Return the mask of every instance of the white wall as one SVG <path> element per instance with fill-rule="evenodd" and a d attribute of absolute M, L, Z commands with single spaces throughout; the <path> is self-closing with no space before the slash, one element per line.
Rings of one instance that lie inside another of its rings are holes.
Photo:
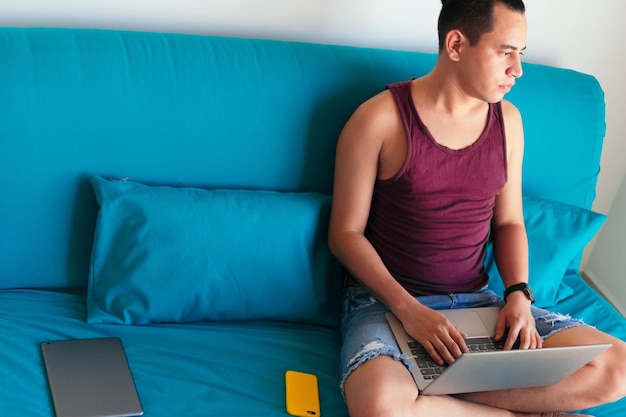
<path fill-rule="evenodd" d="M 624 244 L 624 238 L 626 234 L 626 177 L 625 177 L 609 212 L 609 216 L 605 225 L 600 232 L 595 249 L 592 253 L 585 271 L 585 276 L 589 278 L 596 286 L 622 313 L 626 315 L 626 287 L 623 280 L 626 269 L 626 248 Z"/>
<path fill-rule="evenodd" d="M 252 37 L 306 41 L 436 52 L 436 21 L 440 7 L 440 0 L 152 0 L 0 0 L 0 26 L 51 26 L 107 28 Z M 622 115 L 626 102 L 626 85 L 621 78 L 626 59 L 622 43 L 626 36 L 626 25 L 622 24 L 626 11 L 626 2 L 622 0 L 526 0 L 529 27 L 527 61 L 569 68 L 596 75 L 605 90 L 607 107 L 607 131 L 595 209 L 607 214 L 626 169 L 625 159 L 626 151 L 626 118 Z M 583 262 L 590 256 L 588 250 Z"/>

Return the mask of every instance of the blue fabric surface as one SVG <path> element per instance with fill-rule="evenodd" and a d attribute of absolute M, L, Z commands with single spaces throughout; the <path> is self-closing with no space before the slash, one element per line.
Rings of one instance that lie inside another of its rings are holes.
<path fill-rule="evenodd" d="M 284 373 L 290 369 L 313 373 L 319 377 L 322 414 L 329 417 L 346 417 L 347 413 L 338 385 L 338 358 L 340 335 L 338 329 L 312 325 L 258 321 L 209 323 L 165 324 L 147 326 L 89 325 L 85 324 L 86 308 L 84 294 L 75 294 L 34 290 L 0 291 L 0 337 L 0 369 L 9 370 L 20 378 L 0 378 L 0 416 L 50 417 L 54 415 L 39 346 L 42 341 L 115 336 L 122 340 L 146 416 L 156 417 L 187 416 L 191 417 L 218 416 L 285 416 L 285 396 Z"/>
<path fill-rule="evenodd" d="M 331 200 L 330 196 L 317 193 L 282 193 L 270 191 L 218 190 L 149 186 L 129 181 L 113 181 L 94 176 L 93 185 L 100 207 L 92 255 L 87 302 L 89 323 L 145 324 L 164 322 L 186 322 L 206 320 L 278 320 L 338 326 L 341 285 L 341 269 L 327 247 L 327 234 Z"/>
<path fill-rule="evenodd" d="M 49 288 L 85 288 L 97 209 L 90 184 L 91 174 L 162 185 L 307 191 L 331 194 L 335 144 L 344 123 L 359 104 L 391 83 L 423 75 L 431 69 L 436 57 L 429 54 L 276 41 L 96 30 L 0 28 L 0 79 L 4 80 L 0 92 L 0 189 L 5 203 L 0 204 L 0 225 L 4 238 L 0 242 L 0 288 L 40 287 Z M 604 107 L 602 91 L 594 77 L 566 70 L 525 63 L 525 73 L 508 97 L 521 110 L 526 134 L 524 194 L 589 208 L 593 199 L 604 130 Z"/>
<path fill-rule="evenodd" d="M 168 416 L 280 416 L 284 415 L 284 371 L 291 369 L 314 373 L 320 378 L 320 396 L 323 415 L 331 417 L 347 417 L 347 412 L 338 388 L 340 335 L 338 330 L 319 326 L 271 322 L 238 322 L 162 324 L 144 326 L 90 325 L 85 324 L 86 308 L 84 294 L 77 294 L 38 290 L 2 290 L 0 295 L 0 345 L 3 353 L 0 357 L 0 369 L 10 369 L 21 378 L 0 378 L 0 415 L 20 415 L 32 417 L 51 417 L 53 413 L 39 347 L 40 343 L 47 340 L 117 336 L 122 339 L 146 414 L 153 417 Z M 568 313 L 626 341 L 626 326 L 622 316 L 577 276 L 566 276 L 564 283 L 572 288 L 572 295 L 558 303 L 552 310 Z M 597 417 L 613 417 L 626 411 L 626 399 L 619 402 L 585 411 Z"/>
<path fill-rule="evenodd" d="M 568 297 L 572 292 L 571 288 L 561 285 L 561 280 L 565 275 L 571 261 L 576 258 L 601 227 L 606 219 L 605 215 L 578 207 L 553 201 L 525 196 L 523 200 L 524 218 L 529 244 L 529 282 L 536 296 L 536 305 L 541 308 L 548 308 L 556 305 L 559 301 Z M 492 244 L 488 244 L 485 262 L 485 268 L 490 277 L 489 286 L 496 294 L 503 295 L 504 291 L 503 283 L 495 263 Z"/>

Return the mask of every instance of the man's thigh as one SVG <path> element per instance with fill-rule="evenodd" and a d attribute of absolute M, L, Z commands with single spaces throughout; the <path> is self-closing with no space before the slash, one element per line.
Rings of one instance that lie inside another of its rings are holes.
<path fill-rule="evenodd" d="M 624 388 L 624 378 L 626 378 L 626 342 L 590 326 L 579 326 L 566 329 L 555 334 L 544 341 L 544 347 L 550 347 L 571 346 L 608 343 L 612 344 L 611 347 L 594 358 L 589 364 L 601 375 L 600 379 L 608 386 L 612 383 L 621 385 Z M 617 378 L 613 383 L 611 378 Z M 626 386 L 623 390 L 626 391 Z"/>
<path fill-rule="evenodd" d="M 593 327 L 584 325 L 566 328 L 544 339 L 543 347 L 552 347 L 571 346 L 595 344 L 610 343 L 616 346 L 624 345 L 624 342 L 616 338 Z"/>

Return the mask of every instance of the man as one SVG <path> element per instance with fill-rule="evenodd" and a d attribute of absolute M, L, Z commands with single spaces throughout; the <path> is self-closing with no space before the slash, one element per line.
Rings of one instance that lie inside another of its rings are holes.
<path fill-rule="evenodd" d="M 433 70 L 424 77 L 395 85 L 362 104 L 345 125 L 337 146 L 334 198 L 329 233 L 329 246 L 350 274 L 345 294 L 343 362 L 344 376 L 342 384 L 350 416 L 473 416 L 556 415 L 560 412 L 582 409 L 622 398 L 626 389 L 626 344 L 573 319 L 533 308 L 525 290 L 528 279 L 528 250 L 522 210 L 521 173 L 523 150 L 522 119 L 517 109 L 503 98 L 522 74 L 520 56 L 526 44 L 526 21 L 523 0 L 444 0 L 439 20 L 439 57 Z M 452 294 L 462 293 L 468 307 L 502 302 L 485 288 L 488 280 L 482 267 L 484 248 L 489 233 L 493 237 L 495 258 L 506 288 L 511 288 L 497 322 L 496 337 L 501 339 L 507 330 L 506 350 L 519 338 L 520 349 L 608 342 L 614 346 L 565 380 L 553 386 L 451 396 L 421 396 L 407 369 L 383 316 L 387 308 L 399 318 L 407 332 L 425 347 L 436 362 L 451 363 L 467 350 L 463 335 L 435 308 L 448 308 L 461 298 Z M 548 329 L 539 317 L 555 317 Z M 450 305 L 440 306 L 441 299 L 450 299 Z"/>

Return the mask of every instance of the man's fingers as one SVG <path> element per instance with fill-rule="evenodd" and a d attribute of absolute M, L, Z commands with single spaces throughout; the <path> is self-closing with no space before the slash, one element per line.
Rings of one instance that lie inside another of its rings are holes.
<path fill-rule="evenodd" d="M 533 349 L 542 347 L 542 340 L 535 328 L 524 328 L 517 330 L 510 327 L 504 346 L 504 350 L 513 349 Z"/>
<path fill-rule="evenodd" d="M 435 341 L 431 342 L 432 353 L 427 349 L 429 353 L 436 363 L 442 365 L 446 363 L 450 364 L 454 362 L 456 358 L 460 357 L 463 353 L 468 351 L 468 350 L 463 337 L 458 331 L 456 335 L 447 335 Z"/>
<path fill-rule="evenodd" d="M 522 349 L 526 349 L 527 347 L 523 347 L 521 343 L 528 342 L 527 340 L 523 341 L 520 333 L 520 329 L 515 327 L 509 327 L 507 337 L 505 341 L 504 348 L 506 350 L 512 349 L 518 340 L 519 338 L 520 344 L 518 348 Z"/>
<path fill-rule="evenodd" d="M 449 363 L 447 357 L 446 359 L 445 354 L 450 352 L 444 352 L 440 353 L 438 348 L 434 345 L 434 344 L 430 343 L 428 345 L 424 345 L 431 358 L 439 365 L 443 365 L 445 363 Z"/>

